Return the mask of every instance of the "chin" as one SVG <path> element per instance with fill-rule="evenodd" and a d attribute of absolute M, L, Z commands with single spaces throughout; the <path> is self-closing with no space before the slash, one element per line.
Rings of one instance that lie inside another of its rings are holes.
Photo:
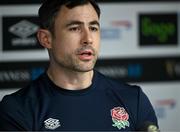
<path fill-rule="evenodd" d="M 76 69 L 76 71 L 81 72 L 88 72 L 92 71 L 94 67 L 90 68 L 84 68 Z"/>

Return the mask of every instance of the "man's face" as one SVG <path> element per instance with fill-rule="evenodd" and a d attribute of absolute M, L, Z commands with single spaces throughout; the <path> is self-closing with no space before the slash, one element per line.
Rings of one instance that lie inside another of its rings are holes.
<path fill-rule="evenodd" d="M 100 34 L 99 19 L 97 14 L 95 10 L 91 4 L 85 4 L 87 5 L 78 6 L 71 9 L 66 8 L 68 7 L 63 6 L 60 11 L 56 18 L 55 22 L 54 31 L 54 37 L 51 37 L 52 40 L 51 47 L 49 50 L 52 64 L 57 66 L 60 67 L 67 68 L 74 71 L 84 72 L 92 70 L 94 66 L 97 59 L 99 50 L 100 42 Z"/>

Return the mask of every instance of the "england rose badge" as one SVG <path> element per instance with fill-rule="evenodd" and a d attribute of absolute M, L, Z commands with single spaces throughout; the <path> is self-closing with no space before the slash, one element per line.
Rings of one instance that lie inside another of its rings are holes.
<path fill-rule="evenodd" d="M 123 128 L 124 129 L 127 127 L 129 127 L 129 120 L 128 122 L 129 116 L 128 114 L 123 107 L 116 107 L 112 109 L 111 110 L 111 114 L 113 123 L 112 126 L 117 127 L 119 130 Z"/>

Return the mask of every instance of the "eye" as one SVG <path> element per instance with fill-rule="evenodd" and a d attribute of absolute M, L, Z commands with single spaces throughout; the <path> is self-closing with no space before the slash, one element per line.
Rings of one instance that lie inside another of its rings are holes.
<path fill-rule="evenodd" d="M 71 31 L 75 32 L 80 31 L 80 28 L 78 27 L 71 27 L 70 26 L 69 31 Z"/>
<path fill-rule="evenodd" d="M 99 29 L 99 28 L 95 26 L 91 26 L 93 27 L 90 27 L 90 30 L 94 32 L 98 31 Z"/>

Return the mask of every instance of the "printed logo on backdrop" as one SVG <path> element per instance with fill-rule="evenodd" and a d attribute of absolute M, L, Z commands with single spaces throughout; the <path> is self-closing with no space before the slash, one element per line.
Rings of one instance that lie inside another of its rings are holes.
<path fill-rule="evenodd" d="M 99 59 L 96 64 L 95 69 L 104 74 L 110 77 L 121 81 L 132 82 L 160 82 L 175 81 L 180 80 L 180 57 L 176 56 L 178 57 L 174 57 L 152 58 L 139 58 L 133 59 L 135 58 L 118 59 L 112 58 L 114 59 Z M 0 88 L 17 88 L 22 87 L 28 84 L 28 82 L 37 78 L 46 69 L 48 65 L 48 61 L 31 61 L 25 62 L 27 61 L 23 62 L 0 62 Z"/>
<path fill-rule="evenodd" d="M 165 63 L 167 75 L 171 78 L 180 77 L 180 62 L 173 60 L 167 60 Z"/>
<path fill-rule="evenodd" d="M 104 27 L 101 28 L 101 39 L 104 40 L 117 40 L 122 39 L 124 33 L 125 34 L 127 33 L 125 32 L 131 31 L 132 23 L 128 20 L 113 20 L 115 21 L 110 21 L 108 26 Z"/>
<path fill-rule="evenodd" d="M 118 80 L 122 81 L 131 82 L 135 82 L 142 81 L 144 77 L 143 73 L 144 69 L 144 68 L 141 61 L 136 60 L 135 63 L 133 59 L 100 59 L 102 60 L 98 60 L 95 69 L 97 70 L 105 75 Z"/>
<path fill-rule="evenodd" d="M 44 61 L 36 62 L 37 61 L 34 61 L 30 62 L 0 62 L 0 88 L 20 88 L 25 86 L 31 81 L 35 79 L 46 69 L 48 62 Z"/>
<path fill-rule="evenodd" d="M 22 17 L 24 16 L 4 16 L 3 19 L 3 51 L 23 50 L 37 49 L 41 49 L 42 48 L 37 40 L 36 35 L 36 33 L 39 27 L 38 18 L 34 16 Z"/>
<path fill-rule="evenodd" d="M 174 46 L 178 45 L 178 20 L 177 13 L 143 13 L 139 15 L 139 37 L 140 45 L 143 46 L 166 46 L 166 45 L 170 46 Z"/>
<path fill-rule="evenodd" d="M 160 100 L 156 100 L 154 104 L 155 111 L 157 116 L 159 119 L 163 119 L 167 118 L 170 114 L 174 113 L 174 110 L 177 109 L 177 100 L 172 98 L 168 98 L 166 99 Z"/>
<path fill-rule="evenodd" d="M 152 82 L 175 81 L 180 80 L 180 57 L 176 56 L 178 57 L 169 57 L 149 58 L 142 58 L 130 59 L 132 58 L 124 59 L 114 59 L 116 58 L 108 59 L 102 59 L 98 60 L 95 68 L 100 72 L 112 78 L 117 79 L 122 81 L 131 82 Z"/>

